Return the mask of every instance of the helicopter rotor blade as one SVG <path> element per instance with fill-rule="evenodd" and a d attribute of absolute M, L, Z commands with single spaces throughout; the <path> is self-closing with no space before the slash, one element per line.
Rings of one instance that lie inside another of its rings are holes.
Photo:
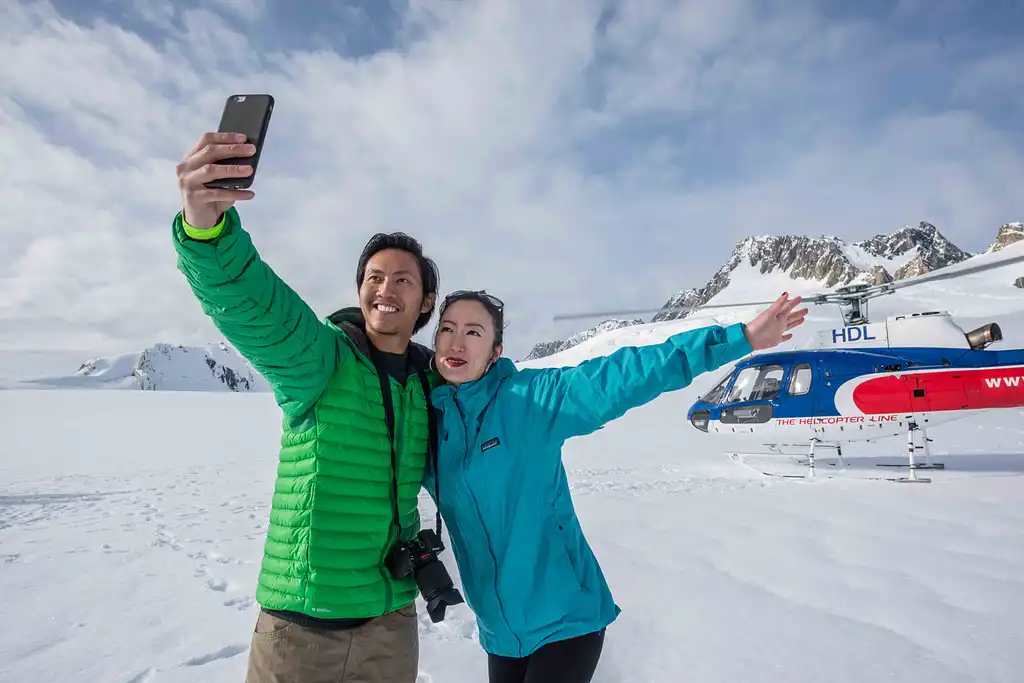
<path fill-rule="evenodd" d="M 904 288 L 945 280 L 953 279 L 1024 261 L 1024 252 L 1018 255 L 994 261 L 958 268 L 954 265 L 924 274 L 896 281 L 874 285 L 853 291 L 846 292 L 840 291 L 829 292 L 820 294 L 813 298 L 815 303 L 848 303 L 856 301 L 864 302 L 875 297 L 893 293 Z M 810 301 L 812 297 L 807 297 L 804 301 Z"/>
<path fill-rule="evenodd" d="M 656 313 L 665 309 L 661 308 L 648 308 L 646 309 L 618 310 L 614 311 L 598 311 L 585 313 L 559 314 L 552 317 L 554 321 L 570 320 L 592 318 L 602 317 L 603 318 L 617 318 L 625 316 L 639 315 L 647 313 Z M 680 310 L 686 310 L 685 307 L 679 307 Z"/>
<path fill-rule="evenodd" d="M 1024 261 L 1024 251 L 1021 254 L 1007 258 L 951 270 L 945 268 L 918 276 L 886 284 L 880 286 L 894 290 L 944 280 L 956 278 L 989 270 Z"/>
<path fill-rule="evenodd" d="M 760 301 L 758 302 L 743 302 L 705 305 L 688 307 L 689 306 L 670 306 L 655 308 L 610 311 L 567 314 L 560 314 L 553 317 L 554 321 L 602 317 L 611 318 L 649 313 L 684 311 L 692 311 L 713 308 L 729 308 L 749 306 L 771 305 L 775 301 Z"/>

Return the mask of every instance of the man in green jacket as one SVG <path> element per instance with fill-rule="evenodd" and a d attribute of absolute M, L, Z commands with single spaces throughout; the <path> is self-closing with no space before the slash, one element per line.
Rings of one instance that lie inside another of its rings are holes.
<path fill-rule="evenodd" d="M 425 390 L 437 385 L 437 375 L 428 369 L 432 351 L 410 340 L 432 317 L 438 288 L 437 268 L 415 240 L 399 233 L 375 236 L 367 245 L 357 265 L 358 308 L 342 309 L 321 322 L 308 305 L 263 262 L 242 226 L 234 202 L 253 198 L 252 191 L 205 188 L 204 182 L 248 174 L 248 167 L 217 164 L 220 160 L 251 155 L 254 150 L 241 135 L 206 133 L 177 168 L 183 208 L 172 224 L 179 267 L 206 313 L 233 346 L 268 380 L 284 416 L 278 469 L 256 598 L 261 607 L 252 638 L 246 683 L 366 681 L 376 683 L 414 683 L 418 668 L 417 586 L 411 577 L 394 578 L 388 568 L 388 556 L 400 538 L 406 542 L 420 531 L 417 500 L 428 451 L 429 420 Z M 392 411 L 385 411 L 384 394 L 390 393 Z"/>

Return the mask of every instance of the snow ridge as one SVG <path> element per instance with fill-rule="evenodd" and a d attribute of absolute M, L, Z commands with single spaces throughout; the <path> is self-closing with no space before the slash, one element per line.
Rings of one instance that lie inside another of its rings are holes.
<path fill-rule="evenodd" d="M 574 334 L 564 341 L 538 342 L 523 360 L 528 361 L 546 357 L 574 347 L 596 336 L 609 331 L 642 324 L 645 322 L 641 319 L 628 320 L 608 319 L 588 329 Z"/>
<path fill-rule="evenodd" d="M 240 354 L 222 342 L 199 346 L 187 346 L 158 343 L 141 351 L 88 359 L 72 376 L 48 377 L 24 381 L 23 388 L 64 388 L 119 389 L 154 391 L 206 391 L 261 392 L 270 390 L 269 385 Z"/>

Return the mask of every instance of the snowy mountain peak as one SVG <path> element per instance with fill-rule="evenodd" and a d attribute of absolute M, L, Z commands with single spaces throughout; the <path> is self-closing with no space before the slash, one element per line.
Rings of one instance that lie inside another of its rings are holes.
<path fill-rule="evenodd" d="M 879 258 L 891 258 L 902 255 L 915 248 L 928 250 L 933 249 L 942 250 L 951 247 L 955 250 L 960 251 L 944 238 L 934 225 L 926 222 L 922 222 L 916 227 L 907 226 L 897 231 L 887 235 L 879 234 L 868 240 L 856 243 L 857 246 Z"/>
<path fill-rule="evenodd" d="M 692 308 L 706 304 L 729 286 L 732 274 L 743 265 L 748 265 L 761 275 L 784 273 L 792 279 L 809 281 L 824 290 L 859 282 L 877 284 L 904 279 L 963 261 L 971 256 L 946 239 L 932 223 L 922 222 L 917 227 L 907 226 L 888 235 L 880 234 L 866 240 L 850 244 L 835 236 L 762 236 L 746 238 L 737 244 L 728 262 L 701 288 L 683 290 L 672 297 L 651 322 L 684 318 Z"/>
<path fill-rule="evenodd" d="M 934 225 L 922 221 L 916 228 L 908 226 L 889 235 L 877 235 L 869 240 L 852 245 L 878 258 L 892 261 L 913 254 L 892 274 L 894 281 L 918 275 L 961 262 L 972 256 L 956 246 L 942 235 Z"/>
<path fill-rule="evenodd" d="M 730 283 L 730 276 L 736 269 L 745 264 L 753 268 L 761 275 L 781 271 L 796 279 L 810 279 L 823 282 L 824 287 L 832 287 L 850 282 L 860 271 L 846 256 L 843 242 L 837 238 L 829 236 L 816 237 L 790 236 L 762 236 L 745 238 L 737 244 L 726 264 L 716 272 L 703 287 L 684 290 L 671 297 L 662 309 L 652 319 L 652 323 L 684 318 L 692 308 L 703 305 L 726 289 Z"/>
<path fill-rule="evenodd" d="M 930 222 L 921 222 L 916 226 L 906 226 L 890 234 L 878 234 L 866 240 L 850 243 L 836 236 L 764 235 L 748 237 L 737 243 L 728 260 L 703 286 L 681 290 L 671 297 L 650 321 L 654 323 L 685 318 L 692 309 L 705 305 L 729 289 L 730 297 L 739 296 L 741 300 L 751 300 L 748 294 L 738 294 L 734 279 L 738 278 L 746 285 L 738 289 L 760 292 L 765 278 L 801 281 L 811 291 L 825 291 L 854 283 L 879 284 L 901 280 L 962 262 L 972 256 L 952 243 Z M 605 330 L 625 326 L 621 320 L 615 327 L 602 328 L 606 323 L 577 334 L 564 341 L 544 342 L 535 346 L 526 360 L 532 360 L 563 351 Z M 1024 224 L 1004 226 L 1006 244 L 1024 237 Z"/>
<path fill-rule="evenodd" d="M 1024 239 L 1024 223 L 1020 222 L 1012 222 L 1004 225 L 999 229 L 996 239 L 989 247 L 985 253 L 990 253 L 1001 250 L 1012 244 Z"/>
<path fill-rule="evenodd" d="M 269 391 L 269 386 L 243 357 L 223 343 L 210 344 L 203 346 L 186 346 L 158 343 L 142 351 L 89 359 L 71 376 L 42 378 L 26 381 L 26 385 L 67 388 L 121 389 L 177 391 L 225 391 L 236 392 Z"/>
<path fill-rule="evenodd" d="M 605 332 L 626 327 L 643 324 L 643 319 L 628 320 L 609 319 L 581 332 L 575 334 L 563 341 L 540 342 L 536 344 L 523 360 L 533 360 L 549 356 L 571 348 Z"/>
<path fill-rule="evenodd" d="M 849 282 L 860 272 L 845 255 L 845 244 L 838 238 L 827 236 L 818 237 L 796 236 L 774 236 L 743 239 L 736 247 L 727 265 L 731 271 L 744 262 L 759 268 L 761 274 L 777 271 L 785 272 L 795 279 L 824 280 L 827 287 Z"/>

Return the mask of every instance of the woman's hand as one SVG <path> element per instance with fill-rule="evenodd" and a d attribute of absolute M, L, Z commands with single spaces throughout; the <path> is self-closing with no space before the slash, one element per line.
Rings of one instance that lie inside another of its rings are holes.
<path fill-rule="evenodd" d="M 802 301 L 801 296 L 790 300 L 786 291 L 774 303 L 745 326 L 745 336 L 755 351 L 771 348 L 792 338 L 792 334 L 787 332 L 803 323 L 808 309 L 792 310 Z"/>

